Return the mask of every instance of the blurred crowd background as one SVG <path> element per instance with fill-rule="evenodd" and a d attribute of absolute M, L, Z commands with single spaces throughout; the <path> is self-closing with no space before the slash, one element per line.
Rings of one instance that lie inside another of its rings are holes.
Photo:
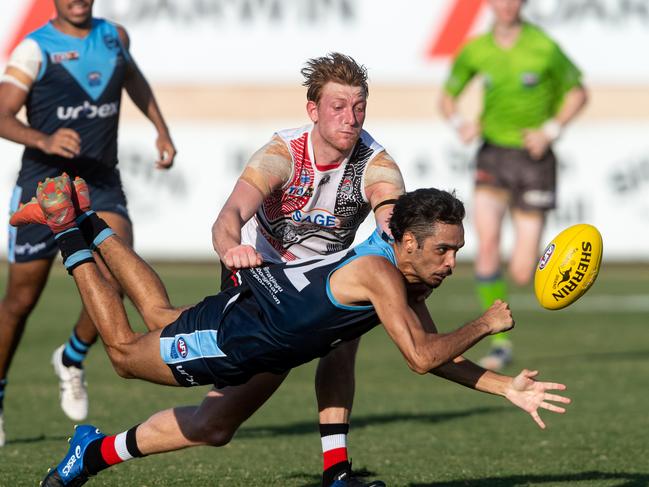
<path fill-rule="evenodd" d="M 306 59 L 337 51 L 350 55 L 367 67 L 371 83 L 366 128 L 394 157 L 404 173 L 407 189 L 429 186 L 456 190 L 471 212 L 473 156 L 478 146 L 463 146 L 437 110 L 439 95 L 453 56 L 465 40 L 489 27 L 490 13 L 484 0 L 163 0 L 96 0 L 94 14 L 124 24 L 131 37 L 131 52 L 154 89 L 178 151 L 175 168 L 168 172 L 155 171 L 154 129 L 124 96 L 119 139 L 121 168 L 135 230 L 135 248 L 146 257 L 155 259 L 216 260 L 210 233 L 211 226 L 249 156 L 279 129 L 301 126 L 308 121 L 305 110 L 306 96 L 300 73 Z M 645 51 L 649 41 L 649 0 L 528 0 L 524 16 L 546 30 L 581 69 L 591 95 L 588 107 L 567 129 L 555 147 L 559 162 L 559 208 L 551 213 L 543 241 L 572 223 L 585 222 L 596 225 L 603 234 L 606 260 L 649 262 L 649 69 Z M 44 23 L 53 14 L 52 0 L 22 0 L 0 3 L 0 70 L 15 45 L 29 32 Z M 0 139 L 0 195 L 8 204 L 20 161 L 22 147 Z M 461 106 L 463 113 L 476 115 L 480 110 L 480 81 L 471 87 Z M 459 256 L 467 261 L 475 255 L 475 241 L 468 221 L 467 246 Z M 8 214 L 0 214 L 0 241 L 6 242 Z M 511 244 L 510 229 L 506 226 L 505 248 Z M 0 255 L 8 254 L 4 243 Z"/>

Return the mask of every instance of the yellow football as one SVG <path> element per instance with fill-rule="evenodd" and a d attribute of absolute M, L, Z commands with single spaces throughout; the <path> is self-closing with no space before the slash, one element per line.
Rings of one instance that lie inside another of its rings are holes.
<path fill-rule="evenodd" d="M 587 224 L 577 224 L 562 231 L 546 247 L 536 269 L 534 283 L 536 297 L 541 305 L 546 309 L 555 310 L 561 309 L 573 303 L 591 287 L 598 275 L 602 256 L 603 247 L 601 234 L 594 226 Z"/>

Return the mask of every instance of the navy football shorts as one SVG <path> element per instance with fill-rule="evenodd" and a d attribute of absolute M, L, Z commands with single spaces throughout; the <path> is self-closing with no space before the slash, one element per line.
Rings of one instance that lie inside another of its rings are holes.
<path fill-rule="evenodd" d="M 220 387 L 245 382 L 250 377 L 238 367 L 233 357 L 229 357 L 219 346 L 219 330 L 226 315 L 229 320 L 237 320 L 235 303 L 241 295 L 241 288 L 232 288 L 213 296 L 209 296 L 199 303 L 181 313 L 178 319 L 164 328 L 160 336 L 160 356 L 169 367 L 179 384 L 186 387 L 210 384 Z"/>
<path fill-rule="evenodd" d="M 34 224 L 16 228 L 9 225 L 9 245 L 8 254 L 9 262 L 23 263 L 41 259 L 52 259 L 56 254 L 58 250 L 51 231 L 46 225 Z M 117 214 L 130 221 L 126 199 L 122 186 L 119 171 L 115 168 L 104 170 L 100 178 L 85 178 L 88 184 L 93 210 L 100 212 L 109 212 Z M 26 203 L 35 195 L 38 182 L 48 177 L 58 176 L 61 172 L 61 168 L 47 168 L 47 171 L 27 177 L 20 176 L 13 191 L 10 204 L 10 212 L 16 211 L 21 203 Z"/>

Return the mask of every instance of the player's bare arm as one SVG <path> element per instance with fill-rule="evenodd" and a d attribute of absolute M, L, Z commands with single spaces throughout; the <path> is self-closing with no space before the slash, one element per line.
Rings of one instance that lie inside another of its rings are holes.
<path fill-rule="evenodd" d="M 515 377 L 507 376 L 486 370 L 473 362 L 460 355 L 436 368 L 431 370 L 430 373 L 473 389 L 487 393 L 502 396 L 531 415 L 534 420 L 541 428 L 546 428 L 538 413 L 538 407 L 558 413 L 565 413 L 565 408 L 547 402 L 551 401 L 566 404 L 570 404 L 570 399 L 547 391 L 554 390 L 566 390 L 565 385 L 551 382 L 538 382 L 534 379 L 539 372 L 525 369 Z M 428 332 L 435 332 L 436 328 L 424 301 L 420 300 L 411 301 L 411 306 L 419 318 L 422 325 Z M 501 302 L 495 304 L 484 314 L 489 314 L 488 319 L 492 319 L 498 315 L 498 308 L 502 308 L 506 304 Z"/>
<path fill-rule="evenodd" d="M 381 257 L 367 256 L 358 259 L 335 272 L 331 278 L 331 287 L 334 295 L 339 302 L 350 305 L 371 302 L 375 309 L 388 334 L 402 353 L 410 368 L 417 373 L 423 374 L 460 355 L 485 336 L 512 328 L 511 314 L 503 308 L 497 319 L 485 319 L 481 317 L 450 333 L 440 334 L 425 329 L 416 313 L 409 304 L 403 275 L 390 263 Z"/>
<path fill-rule="evenodd" d="M 549 391 L 566 391 L 566 385 L 559 383 L 537 381 L 538 371 L 522 370 L 516 377 L 510 377 L 486 370 L 463 357 L 457 357 L 456 359 L 435 369 L 431 373 L 473 389 L 507 398 L 510 402 L 528 413 L 539 427 L 543 429 L 547 426 L 540 417 L 538 408 L 561 414 L 565 412 L 565 407 L 552 403 L 570 404 L 571 400 L 564 396 Z"/>
<path fill-rule="evenodd" d="M 0 137 L 7 139 L 27 147 L 36 148 L 48 154 L 53 154 L 68 158 L 73 158 L 79 154 L 81 142 L 79 135 L 72 129 L 62 128 L 50 135 L 31 128 L 18 119 L 17 115 L 25 104 L 33 82 L 32 78 L 18 68 L 10 66 L 6 69 L 3 80 L 0 84 Z"/>
<path fill-rule="evenodd" d="M 156 162 L 156 167 L 160 169 L 169 169 L 173 164 L 177 152 L 170 135 L 166 124 L 151 88 L 129 51 L 131 59 L 127 72 L 124 86 L 130 98 L 138 108 L 154 125 L 158 134 L 156 145 L 159 154 L 159 158 Z M 117 26 L 120 39 L 127 52 L 130 47 L 130 39 L 125 29 L 121 26 Z"/>
<path fill-rule="evenodd" d="M 559 111 L 553 119 L 545 123 L 541 128 L 534 130 L 526 130 L 524 133 L 524 143 L 526 148 L 532 157 L 538 159 L 542 157 L 554 141 L 558 139 L 563 128 L 577 116 L 585 106 L 588 100 L 588 94 L 586 88 L 582 85 L 578 85 L 568 91 L 564 97 L 563 103 Z"/>
<path fill-rule="evenodd" d="M 365 181 L 365 194 L 373 210 L 377 227 L 388 234 L 390 234 L 388 225 L 394 203 L 399 196 L 405 192 L 405 187 L 401 173 L 394 160 L 384 151 L 369 162 L 366 172 Z"/>
<path fill-rule="evenodd" d="M 212 236 L 213 246 L 223 263 L 230 269 L 238 269 L 258 266 L 262 264 L 262 257 L 251 245 L 241 245 L 241 230 L 245 223 L 252 218 L 265 199 L 274 191 L 279 188 L 288 181 L 291 175 L 291 157 L 285 144 L 280 137 L 275 136 L 265 145 L 252 156 L 212 227 Z"/>
<path fill-rule="evenodd" d="M 238 269 L 256 267 L 262 264 L 262 257 L 251 245 L 241 245 L 241 228 L 254 214 L 265 198 L 258 188 L 252 185 L 245 180 L 240 178 L 237 182 L 230 196 L 221 210 L 212 228 L 212 239 L 214 248 L 221 260 L 228 269 Z"/>

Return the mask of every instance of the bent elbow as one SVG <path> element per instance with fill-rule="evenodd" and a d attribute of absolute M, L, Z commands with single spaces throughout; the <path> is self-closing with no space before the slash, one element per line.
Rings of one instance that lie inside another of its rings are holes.
<path fill-rule="evenodd" d="M 423 357 L 419 355 L 415 355 L 408 358 L 407 361 L 409 368 L 418 375 L 422 375 L 427 374 L 432 367 L 429 366 L 428 361 Z"/>

